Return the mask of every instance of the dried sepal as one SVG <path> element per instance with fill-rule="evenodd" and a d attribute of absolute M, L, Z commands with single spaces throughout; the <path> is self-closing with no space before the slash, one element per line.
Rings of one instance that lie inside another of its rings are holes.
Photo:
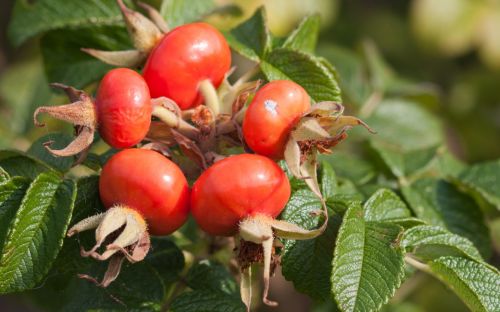
<path fill-rule="evenodd" d="M 136 211 L 123 205 L 116 205 L 104 213 L 84 219 L 76 224 L 68 231 L 67 236 L 71 236 L 77 233 L 88 230 L 96 229 L 96 243 L 91 249 L 87 251 L 82 248 L 80 253 L 84 257 L 91 257 L 97 260 L 104 261 L 110 259 L 108 269 L 102 281 L 98 282 L 93 278 L 86 275 L 80 275 L 80 277 L 93 281 L 100 286 L 105 287 L 109 285 L 118 276 L 122 261 L 125 258 L 132 263 L 143 260 L 150 248 L 150 240 L 145 219 Z M 103 249 L 101 253 L 98 250 Z"/>
<path fill-rule="evenodd" d="M 129 34 L 132 40 L 134 47 L 139 51 L 147 54 L 155 47 L 157 43 L 162 37 L 162 33 L 158 27 L 150 20 L 140 13 L 132 10 L 126 7 L 122 0 L 116 0 L 119 6 Z"/>
<path fill-rule="evenodd" d="M 60 120 L 69 122 L 76 126 L 78 130 L 77 137 L 65 148 L 58 150 L 50 149 L 51 141 L 43 144 L 49 152 L 56 156 L 70 156 L 75 155 L 87 149 L 92 143 L 97 125 L 97 118 L 94 104 L 90 96 L 80 90 L 60 84 L 52 84 L 53 87 L 64 90 L 70 99 L 71 103 L 59 106 L 42 106 L 37 108 L 34 113 L 34 124 L 40 128 L 46 125 L 38 121 L 38 115 L 45 113 L 52 117 Z"/>
<path fill-rule="evenodd" d="M 168 145 L 161 142 L 156 141 L 152 141 L 154 142 L 147 143 L 142 146 L 141 145 L 141 149 L 147 149 L 152 150 L 158 152 L 164 156 L 168 158 L 170 158 L 172 157 L 172 153 Z"/>
<path fill-rule="evenodd" d="M 200 131 L 195 127 L 187 122 L 182 118 L 182 114 L 180 109 L 174 101 L 170 99 L 163 97 L 152 100 L 153 107 L 152 116 L 153 116 L 159 119 L 166 125 L 172 129 L 175 129 L 183 135 L 195 141 L 200 135 Z"/>
<path fill-rule="evenodd" d="M 331 101 L 322 101 L 324 102 L 319 102 L 312 105 L 310 109 L 303 115 L 307 116 L 311 116 L 332 117 L 339 116 L 343 114 L 344 110 L 344 106 L 341 104 L 337 102 Z"/>
<path fill-rule="evenodd" d="M 165 33 L 169 32 L 169 28 L 167 23 L 160 13 L 153 7 L 146 3 L 138 1 L 137 4 L 146 11 L 150 19 L 158 28 L 161 32 Z"/>
<path fill-rule="evenodd" d="M 318 229 L 312 230 L 306 230 L 294 224 L 283 221 L 276 220 L 264 214 L 256 214 L 246 218 L 239 223 L 239 234 L 242 239 L 238 248 L 239 250 L 238 258 L 241 269 L 241 278 L 240 287 L 242 299 L 249 312 L 251 297 L 251 264 L 255 262 L 263 262 L 263 278 L 264 286 L 262 298 L 263 303 L 269 306 L 278 306 L 277 302 L 268 299 L 270 277 L 274 271 L 275 266 L 279 263 L 279 257 L 275 256 L 276 238 L 297 239 L 302 240 L 314 238 L 322 234 L 326 227 L 328 220 L 328 216 L 326 210 L 326 205 L 324 205 L 325 221 Z"/>
<path fill-rule="evenodd" d="M 205 169 L 208 167 L 207 161 L 203 153 L 196 143 L 187 137 L 183 135 L 177 131 L 172 129 L 171 131 L 174 139 L 179 146 L 185 156 L 186 156 L 195 162 L 200 168 Z"/>
<path fill-rule="evenodd" d="M 159 121 L 152 121 L 149 129 L 147 134 L 145 138 L 146 140 L 167 145 L 168 146 L 172 146 L 176 144 L 176 142 L 172 133 L 172 128 L 163 122 Z"/>
<path fill-rule="evenodd" d="M 94 57 L 107 64 L 120 67 L 137 67 L 144 63 L 145 59 L 146 61 L 147 54 L 138 50 L 109 51 L 100 50 L 88 48 L 82 48 L 81 50 L 86 53 Z"/>

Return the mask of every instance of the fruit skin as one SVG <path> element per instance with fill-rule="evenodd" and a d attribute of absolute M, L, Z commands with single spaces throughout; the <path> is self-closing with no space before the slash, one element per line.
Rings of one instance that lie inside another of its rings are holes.
<path fill-rule="evenodd" d="M 259 89 L 246 111 L 243 123 L 243 132 L 245 140 L 248 145 L 255 153 L 276 159 L 282 159 L 287 140 L 291 129 L 299 120 L 302 114 L 306 112 L 311 106 L 309 97 L 306 91 L 299 85 L 291 81 L 285 80 L 277 80 L 269 83 Z"/>
<path fill-rule="evenodd" d="M 253 154 L 242 154 L 229 157 L 216 163 L 202 174 L 194 184 L 191 195 L 191 211 L 198 225 L 206 232 L 212 235 L 232 236 L 238 232 L 238 223 L 246 217 L 261 213 L 276 218 L 285 206 L 290 196 L 290 185 L 286 175 L 278 165 L 268 158 Z"/>
<path fill-rule="evenodd" d="M 100 197 L 107 209 L 116 204 L 122 204 L 139 212 L 145 219 L 149 227 L 150 234 L 157 235 L 166 235 L 173 232 L 183 225 L 189 214 L 189 189 L 187 181 L 184 175 L 177 165 L 160 154 L 151 150 L 137 149 L 127 149 L 115 154 L 103 167 L 99 183 Z"/>
<path fill-rule="evenodd" d="M 153 98 L 164 96 L 170 98 L 176 102 L 181 109 L 189 109 L 202 103 L 202 97 L 198 91 L 198 84 L 208 78 L 216 88 L 220 85 L 231 64 L 231 54 L 230 49 L 223 35 L 211 25 L 204 23 L 192 23 L 177 27 L 165 35 L 149 56 L 144 69 L 143 75 L 150 89 Z"/>
<path fill-rule="evenodd" d="M 116 148 L 128 148 L 142 141 L 146 135 L 150 126 L 152 109 L 151 99 L 149 89 L 142 76 L 133 70 L 125 68 L 118 68 L 110 71 L 106 74 L 100 83 L 95 102 L 97 114 L 98 129 L 101 136 L 107 143 Z"/>

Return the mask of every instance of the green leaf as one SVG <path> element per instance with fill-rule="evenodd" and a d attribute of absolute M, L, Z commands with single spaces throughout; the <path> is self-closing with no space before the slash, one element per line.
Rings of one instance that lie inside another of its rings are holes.
<path fill-rule="evenodd" d="M 361 58 L 354 52 L 335 45 L 328 45 L 322 44 L 318 49 L 318 54 L 326 58 L 331 63 L 334 65 L 339 74 L 339 83 L 343 92 L 343 96 L 347 99 L 347 103 L 352 104 L 357 107 L 361 107 L 369 97 L 373 90 L 368 81 L 368 79 L 364 64 Z"/>
<path fill-rule="evenodd" d="M 99 176 L 95 175 L 83 177 L 77 180 L 77 196 L 75 202 L 75 206 L 74 211 L 72 217 L 71 224 L 78 222 L 82 220 L 87 217 L 97 214 L 104 211 L 104 207 L 100 199 L 99 190 Z"/>
<path fill-rule="evenodd" d="M 186 292 L 177 297 L 173 302 L 170 310 L 176 312 L 188 312 L 193 311 L 207 312 L 226 311 L 230 312 L 235 311 L 247 311 L 239 296 L 239 290 L 233 277 L 224 266 L 218 263 L 207 260 L 202 260 L 191 268 L 186 278 L 187 284 L 193 291 Z"/>
<path fill-rule="evenodd" d="M 22 176 L 26 177 L 30 179 L 34 179 L 41 173 L 45 172 L 54 171 L 50 166 L 22 152 L 13 150 L 2 150 L 0 153 L 0 166 L 11 176 Z"/>
<path fill-rule="evenodd" d="M 54 143 L 50 146 L 55 149 L 60 149 L 66 147 L 74 138 L 66 134 L 62 133 L 51 133 L 41 137 L 34 142 L 28 150 L 27 154 L 32 156 L 37 159 L 51 166 L 61 172 L 65 172 L 69 170 L 73 164 L 74 158 L 72 157 L 57 157 L 52 154 L 44 147 L 44 143 L 52 141 Z"/>
<path fill-rule="evenodd" d="M 1 166 L 0 169 L 0 183 L 6 182 L 6 181 L 10 180 L 10 176 Z"/>
<path fill-rule="evenodd" d="M 170 311 L 175 312 L 242 312 L 247 311 L 245 306 L 237 296 L 228 296 L 226 293 L 209 290 L 199 290 L 184 293 L 177 297 L 173 302 Z"/>
<path fill-rule="evenodd" d="M 332 289 L 335 298 L 342 311 L 375 311 L 380 309 L 382 305 L 386 303 L 400 285 L 405 274 L 403 256 L 403 250 L 395 244 L 403 228 L 390 223 L 367 221 L 363 220 L 363 210 L 359 203 L 354 203 L 348 208 L 338 234 L 333 262 Z"/>
<path fill-rule="evenodd" d="M 319 178 L 321 190 L 321 193 L 325 199 L 331 198 L 335 195 L 336 189 L 338 185 L 337 179 L 332 167 L 328 162 L 323 161 L 319 170 Z"/>
<path fill-rule="evenodd" d="M 373 179 L 376 175 L 376 170 L 371 163 L 366 161 L 355 154 L 339 151 L 329 155 L 320 155 L 319 159 L 327 162 L 331 164 L 337 176 L 349 179 L 349 180 L 354 181 L 358 185 L 362 185 L 368 182 Z"/>
<path fill-rule="evenodd" d="M 160 13 L 164 18 L 170 28 L 173 28 L 181 25 L 200 20 L 201 17 L 209 13 L 215 9 L 215 4 L 213 0 L 163 0 L 160 9 Z"/>
<path fill-rule="evenodd" d="M 308 295 L 317 300 L 327 300 L 330 296 L 331 283 L 329 275 L 325 272 L 331 272 L 332 268 L 332 264 L 334 243 L 341 220 L 340 214 L 333 214 L 330 218 L 326 231 L 320 236 L 316 238 L 307 240 L 286 240 L 281 263 L 282 265 L 282 272 L 286 279 L 293 282 L 295 288 L 299 291 Z M 281 219 L 298 225 L 304 228 L 309 229 L 317 228 L 323 221 L 312 214 L 322 208 L 321 203 L 317 196 L 308 189 L 302 189 L 292 194 L 289 202 L 281 215 Z"/>
<path fill-rule="evenodd" d="M 32 288 L 38 284 L 49 270 L 61 247 L 70 219 L 76 195 L 76 189 L 74 181 L 62 180 L 53 173 L 41 173 L 30 185 L 15 216 L 5 240 L 0 263 L 0 292 L 5 293 Z"/>
<path fill-rule="evenodd" d="M 14 177 L 14 178 L 4 181 L 0 185 L 0 254 L 2 252 L 8 232 L 11 226 L 17 211 L 20 205 L 30 181 L 25 178 L 19 177 Z"/>
<path fill-rule="evenodd" d="M 291 49 L 292 50 L 298 50 L 310 53 L 313 53 L 316 47 L 317 42 L 320 28 L 320 16 L 317 14 L 316 14 L 305 17 L 298 26 L 286 39 L 282 47 Z"/>
<path fill-rule="evenodd" d="M 438 145 L 443 142 L 443 133 L 441 125 L 437 118 L 416 103 L 410 101 L 393 99 L 391 100 L 384 100 L 380 102 L 377 108 L 370 117 L 365 120 L 378 134 L 370 136 L 370 140 L 382 142 L 387 146 L 393 146 L 401 151 L 410 151 L 428 148 Z"/>
<path fill-rule="evenodd" d="M 8 34 L 9 38 L 14 45 L 18 46 L 28 39 L 39 34 L 50 30 L 57 29 L 80 28 L 92 25 L 97 26 L 122 24 L 122 17 L 116 2 L 111 0 L 85 0 L 87 1 L 73 0 L 62 1 L 56 0 L 39 0 L 34 2 L 28 1 L 16 1 L 12 14 L 12 18 L 8 30 Z"/>
<path fill-rule="evenodd" d="M 389 145 L 383 142 L 372 141 L 371 146 L 379 155 L 394 175 L 399 178 L 404 177 L 408 177 L 425 169 L 431 162 L 435 158 L 438 147 L 437 146 L 416 150 L 403 150 L 400 146 Z"/>
<path fill-rule="evenodd" d="M 261 69 L 266 77 L 269 81 L 276 80 L 292 80 L 300 85 L 306 90 L 313 100 L 317 102 L 326 101 L 334 101 L 341 102 L 340 89 L 334 76 L 331 72 L 318 58 L 306 53 L 282 48 L 278 48 L 269 53 L 260 65 Z"/>
<path fill-rule="evenodd" d="M 495 269 L 482 263 L 467 258 L 459 257 L 447 256 L 436 259 L 428 264 L 431 273 L 441 280 L 453 290 L 473 312 L 500 311 L 500 297 L 497 292 L 500 288 L 500 273 Z"/>
<path fill-rule="evenodd" d="M 364 216 L 365 220 L 370 221 L 388 221 L 401 219 L 411 217 L 411 212 L 403 201 L 393 192 L 387 189 L 380 189 L 367 200 L 364 205 Z"/>
<path fill-rule="evenodd" d="M 256 62 L 259 62 L 271 48 L 271 36 L 267 26 L 266 15 L 264 7 L 260 7 L 254 14 L 254 15 L 244 22 L 234 28 L 229 32 L 225 34 L 227 41 L 234 50 L 245 57 Z"/>
<path fill-rule="evenodd" d="M 193 266 L 187 274 L 186 281 L 190 288 L 197 290 L 207 290 L 220 291 L 230 295 L 239 295 L 239 287 L 230 273 L 222 264 L 208 260 L 202 260 Z"/>
<path fill-rule="evenodd" d="M 46 73 L 50 82 L 58 82 L 73 86 L 77 88 L 84 88 L 90 83 L 96 81 L 102 77 L 112 66 L 106 64 L 81 51 L 81 48 L 92 48 L 102 50 L 124 50 L 129 49 L 131 45 L 125 27 L 119 26 L 90 26 L 77 29 L 62 29 L 49 32 L 41 39 L 41 49 L 44 60 Z"/>
<path fill-rule="evenodd" d="M 165 238 L 156 237 L 152 239 L 152 247 L 145 260 L 146 263 L 154 268 L 161 278 L 165 287 L 169 286 L 178 280 L 180 274 L 184 267 L 185 261 L 182 251 L 171 241 Z"/>
<path fill-rule="evenodd" d="M 460 174 L 457 180 L 457 183 L 464 186 L 468 189 L 472 191 L 472 193 L 478 194 L 495 207 L 500 210 L 500 189 L 499 185 L 500 181 L 500 158 L 499 160 L 477 164 L 470 167 Z"/>
<path fill-rule="evenodd" d="M 403 187 L 402 191 L 405 198 L 415 213 L 417 217 L 427 222 L 432 225 L 441 226 L 446 228 L 453 233 L 460 235 L 472 241 L 484 257 L 488 258 L 491 253 L 491 243 L 488 229 L 484 222 L 484 217 L 482 212 L 474 200 L 465 194 L 460 192 L 454 185 L 442 180 L 431 178 L 426 178 L 415 181 L 412 185 Z"/>
<path fill-rule="evenodd" d="M 477 249 L 471 241 L 461 236 L 452 233 L 441 227 L 425 225 L 420 225 L 407 230 L 404 234 L 403 238 L 401 242 L 406 251 L 414 253 L 418 257 L 422 258 L 426 261 L 435 259 L 445 255 L 460 256 L 465 256 L 478 261 L 482 261 L 482 257 Z"/>

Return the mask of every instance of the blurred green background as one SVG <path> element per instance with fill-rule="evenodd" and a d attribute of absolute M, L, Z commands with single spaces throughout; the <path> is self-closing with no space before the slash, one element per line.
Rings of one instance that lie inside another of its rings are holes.
<path fill-rule="evenodd" d="M 317 52 L 332 62 L 340 73 L 347 109 L 362 107 L 361 116 L 370 114 L 370 108 L 386 96 L 402 96 L 415 99 L 443 121 L 448 148 L 460 159 L 470 163 L 500 158 L 500 0 L 415 0 L 407 1 L 375 0 L 370 1 L 352 0 L 348 1 L 326 0 L 217 0 L 219 5 L 236 4 L 242 9 L 238 16 L 212 16 L 207 19 L 221 28 L 228 29 L 250 16 L 257 7 L 265 4 L 271 31 L 277 35 L 286 35 L 306 14 L 319 13 L 322 18 L 322 28 Z M 33 128 L 32 113 L 36 107 L 45 104 L 63 103 L 64 98 L 50 91 L 42 54 L 39 47 L 40 38 L 31 39 L 19 47 L 14 48 L 7 38 L 7 27 L 14 4 L 14 0 L 1 0 L 0 6 L 0 147 L 26 150 L 34 139 L 53 131 L 72 131 L 70 126 L 51 121 L 46 128 Z M 446 288 L 434 280 L 422 274 L 402 287 L 388 306 L 386 311 L 466 311 L 465 306 Z M 315 306 L 304 296 L 297 294 L 290 285 L 281 278 L 274 279 L 275 298 L 282 303 L 280 311 L 331 311 L 330 306 Z M 21 311 L 16 299 L 2 298 L 0 302 L 1 311 Z M 235 56 L 235 66 L 245 67 L 244 60 Z M 32 4 L 37 0 L 23 0 Z"/>

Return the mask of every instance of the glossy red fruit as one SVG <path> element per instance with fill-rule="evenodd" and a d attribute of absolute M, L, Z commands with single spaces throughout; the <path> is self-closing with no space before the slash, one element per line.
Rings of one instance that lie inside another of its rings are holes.
<path fill-rule="evenodd" d="M 149 87 L 153 98 L 164 96 L 172 99 L 183 109 L 188 109 L 202 103 L 202 97 L 198 91 L 199 83 L 204 80 L 209 79 L 216 88 L 220 85 L 231 64 L 231 55 L 229 47 L 224 37 L 218 30 L 206 23 L 193 23 L 180 26 L 167 33 L 151 53 L 144 68 L 143 75 Z"/>
<path fill-rule="evenodd" d="M 97 120 L 99 132 L 101 136 L 107 143 L 116 148 L 128 148 L 140 142 L 146 135 L 150 126 L 151 121 L 152 105 L 148 86 L 141 75 L 134 71 L 126 68 L 118 68 L 110 71 L 106 74 L 100 83 L 95 102 L 97 114 Z"/>
<path fill-rule="evenodd" d="M 249 154 L 243 154 L 229 157 L 216 163 L 202 174 L 194 184 L 191 195 L 191 211 L 198 225 L 206 232 L 212 235 L 232 236 L 238 232 L 238 223 L 246 217 L 263 214 L 275 219 L 284 208 L 290 196 L 290 184 L 285 174 L 279 166 L 268 158 L 259 155 Z"/>
<path fill-rule="evenodd" d="M 299 85 L 291 81 L 285 80 L 277 80 L 269 83 L 259 89 L 246 111 L 243 123 L 243 132 L 246 143 L 255 153 L 276 159 L 283 159 L 283 154 L 290 131 L 300 118 L 310 107 L 310 100 L 306 91 Z"/>
<path fill-rule="evenodd" d="M 137 149 L 127 149 L 116 154 L 103 166 L 99 184 L 100 195 L 106 209 L 118 204 L 124 205 L 139 212 L 146 221 L 150 233 L 154 235 L 166 235 L 173 232 L 183 225 L 187 218 L 189 210 L 189 190 L 187 181 L 184 175 L 177 165 L 160 154 L 151 150 Z"/>

